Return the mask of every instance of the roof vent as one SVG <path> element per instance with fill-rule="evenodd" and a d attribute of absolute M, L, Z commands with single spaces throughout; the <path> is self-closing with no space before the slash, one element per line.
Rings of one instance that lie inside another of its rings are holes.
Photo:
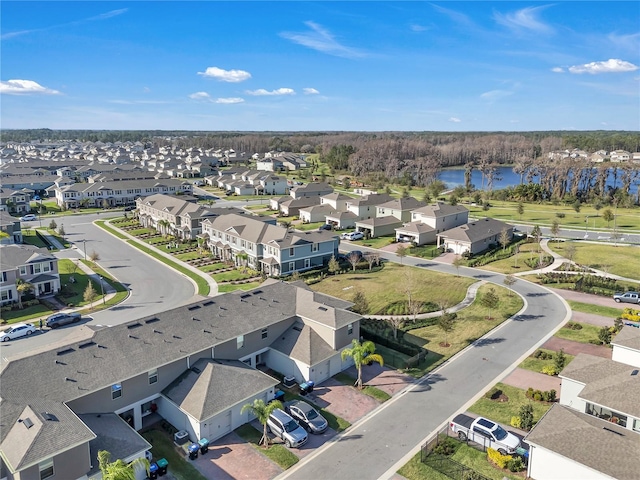
<path fill-rule="evenodd" d="M 48 421 L 58 421 L 58 418 L 54 415 L 48 412 L 44 412 L 41 414 L 44 419 Z"/>
<path fill-rule="evenodd" d="M 66 363 L 56 359 L 55 362 L 55 364 L 62 365 L 67 365 Z"/>
<path fill-rule="evenodd" d="M 160 321 L 159 318 L 155 317 L 153 317 L 153 318 L 145 320 L 145 323 L 148 324 L 154 323 Z"/>
<path fill-rule="evenodd" d="M 137 339 L 139 338 L 133 335 L 129 334 L 128 337 L 133 339 Z"/>
<path fill-rule="evenodd" d="M 142 326 L 143 325 L 137 322 L 132 324 L 127 325 L 127 328 L 130 329 L 134 329 Z"/>
<path fill-rule="evenodd" d="M 240 296 L 241 299 L 245 299 L 251 297 L 251 294 L 244 294 Z"/>
<path fill-rule="evenodd" d="M 210 300 L 211 301 L 207 301 L 202 304 L 203 306 L 207 306 L 211 305 L 215 303 L 214 301 Z"/>
<path fill-rule="evenodd" d="M 189 309 L 187 310 L 191 311 L 196 310 L 202 307 L 199 306 L 201 305 L 193 305 L 187 308 Z"/>
<path fill-rule="evenodd" d="M 30 418 L 26 418 L 23 420 L 18 420 L 20 421 L 25 425 L 27 429 L 31 428 L 34 424 L 32 420 Z"/>
<path fill-rule="evenodd" d="M 176 339 L 180 339 L 183 338 L 177 335 L 173 335 L 171 336 Z"/>
<path fill-rule="evenodd" d="M 195 366 L 191 368 L 192 371 L 197 374 L 201 373 L 201 371 L 197 366 L 196 368 Z"/>
<path fill-rule="evenodd" d="M 634 369 L 631 373 L 630 375 L 633 376 L 637 376 L 639 372 L 639 370 L 638 369 Z"/>
<path fill-rule="evenodd" d="M 79 345 L 79 348 L 82 349 L 95 345 L 96 345 L 96 343 L 92 341 L 90 341 Z"/>
<path fill-rule="evenodd" d="M 192 317 L 192 321 L 199 321 L 201 320 L 195 317 Z"/>
<path fill-rule="evenodd" d="M 327 308 L 323 306 L 318 307 L 318 309 L 322 311 L 327 311 Z"/>
<path fill-rule="evenodd" d="M 253 295 L 257 295 L 263 293 L 263 291 L 259 289 L 260 290 L 255 290 L 253 293 Z"/>
<path fill-rule="evenodd" d="M 302 330 L 302 328 L 301 327 L 296 325 L 297 326 L 292 327 L 294 331 L 295 329 L 296 331 L 301 332 Z"/>
<path fill-rule="evenodd" d="M 156 333 L 161 334 L 162 332 L 158 330 L 154 329 L 153 328 L 153 333 Z"/>
<path fill-rule="evenodd" d="M 212 332 L 206 329 L 203 329 L 203 333 L 212 333 Z"/>
<path fill-rule="evenodd" d="M 624 436 L 625 435 L 619 432 L 614 430 L 607 427 L 603 427 L 603 430 L 605 430 L 609 432 L 613 433 L 620 436 Z"/>
<path fill-rule="evenodd" d="M 68 348 L 57 352 L 58 357 L 59 356 L 64 355 L 71 353 L 75 351 L 76 350 L 72 348 Z"/>

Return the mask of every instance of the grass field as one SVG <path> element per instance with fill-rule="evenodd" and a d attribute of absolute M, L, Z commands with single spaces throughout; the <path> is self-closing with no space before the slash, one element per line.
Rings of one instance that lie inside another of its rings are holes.
<path fill-rule="evenodd" d="M 250 290 L 259 286 L 263 282 L 259 281 L 258 282 L 254 282 L 239 284 L 226 284 L 218 285 L 218 293 L 225 293 L 237 290 Z"/>
<path fill-rule="evenodd" d="M 637 280 L 640 280 L 640 247 L 634 246 L 616 246 L 605 244 L 601 244 L 577 242 L 562 242 L 558 243 L 549 243 L 549 247 L 557 253 L 566 256 L 567 247 L 570 245 L 574 246 L 576 251 L 573 259 L 576 263 L 617 275 Z"/>
<path fill-rule="evenodd" d="M 533 401 L 526 397 L 525 390 L 519 389 L 499 382 L 496 386 L 500 390 L 508 397 L 508 401 L 502 402 L 482 397 L 468 409 L 472 412 L 498 422 L 508 427 L 510 425 L 511 417 L 519 415 L 519 411 L 521 406 L 531 403 L 533 409 L 534 425 L 551 407 L 552 403 Z"/>
<path fill-rule="evenodd" d="M 507 274 L 513 274 L 533 270 L 524 262 L 527 260 L 534 260 L 539 258 L 540 254 L 540 248 L 538 243 L 525 243 L 520 245 L 518 253 L 506 259 L 498 260 L 482 266 L 478 267 L 479 268 L 491 271 Z"/>
<path fill-rule="evenodd" d="M 620 317 L 623 311 L 622 309 L 604 306 L 590 304 L 568 300 L 568 303 L 573 311 L 575 311 L 608 317 L 614 319 Z"/>
<path fill-rule="evenodd" d="M 284 445 L 280 444 L 271 445 L 266 449 L 262 446 L 258 445 L 262 436 L 262 433 L 248 423 L 235 430 L 235 431 L 239 436 L 249 443 L 258 451 L 266 456 L 284 470 L 288 469 L 299 461 L 297 456 L 286 448 Z"/>
<path fill-rule="evenodd" d="M 584 343 L 591 343 L 590 340 L 598 341 L 598 334 L 601 328 L 597 326 L 585 323 L 579 323 L 583 328 L 579 330 L 574 330 L 567 328 L 562 328 L 556 332 L 554 336 L 568 340 Z"/>
<path fill-rule="evenodd" d="M 546 366 L 554 366 L 554 359 L 543 360 L 536 358 L 533 355 L 526 358 L 518 367 L 540 373 L 542 373 L 542 369 Z M 564 366 L 567 366 L 574 358 L 574 356 L 565 353 L 565 358 L 566 358 Z M 546 353 L 553 354 L 555 355 L 557 352 L 551 350 L 545 349 L 539 349 Z"/>
<path fill-rule="evenodd" d="M 372 386 L 364 385 L 363 389 L 359 391 L 377 400 L 382 403 L 390 399 L 391 397 L 389 394 L 377 388 Z M 335 379 L 345 385 L 352 386 L 356 383 L 356 378 L 353 377 L 344 372 L 341 372 L 334 376 Z"/>
<path fill-rule="evenodd" d="M 480 297 L 491 287 L 495 288 L 496 293 L 500 299 L 499 307 L 492 312 L 492 320 L 487 319 L 487 309 L 481 306 L 477 298 L 472 305 L 458 312 L 453 331 L 447 334 L 446 340 L 450 347 L 444 347 L 445 333 L 436 325 L 411 330 L 405 335 L 405 339 L 442 356 L 438 363 L 441 363 L 479 338 L 511 316 L 518 312 L 523 307 L 523 301 L 519 296 L 510 295 L 510 291 L 503 287 L 492 285 L 484 285 L 479 288 L 478 297 Z"/>
<path fill-rule="evenodd" d="M 381 270 L 372 273 L 359 271 L 338 275 L 330 275 L 322 281 L 311 286 L 313 290 L 351 301 L 357 288 L 365 292 L 369 307 L 369 313 L 374 314 L 386 312 L 390 305 L 406 301 L 405 285 L 413 285 L 413 300 L 420 302 L 432 302 L 436 303 L 445 302 L 449 305 L 455 305 L 463 300 L 470 285 L 474 283 L 474 279 L 443 274 L 423 269 L 399 265 L 388 261 Z"/>

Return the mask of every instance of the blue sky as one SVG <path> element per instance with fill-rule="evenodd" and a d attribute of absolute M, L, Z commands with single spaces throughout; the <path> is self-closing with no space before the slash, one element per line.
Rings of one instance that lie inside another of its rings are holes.
<path fill-rule="evenodd" d="M 424 131 L 640 130 L 640 3 L 634 1 L 542 2 L 341 2 L 223 2 L 209 1 L 187 2 L 59 2 L 1 1 L 1 128 L 230 130 L 253 131 L 303 130 Z"/>

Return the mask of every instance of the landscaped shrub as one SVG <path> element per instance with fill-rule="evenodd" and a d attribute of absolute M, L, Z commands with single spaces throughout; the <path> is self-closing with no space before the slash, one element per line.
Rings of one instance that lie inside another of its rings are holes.
<path fill-rule="evenodd" d="M 512 427 L 520 429 L 521 428 L 521 418 L 518 416 L 512 416 L 511 419 L 510 424 Z"/>
<path fill-rule="evenodd" d="M 572 330 L 580 330 L 583 328 L 581 324 L 576 322 L 572 322 L 570 321 L 563 327 Z"/>
<path fill-rule="evenodd" d="M 549 360 L 553 358 L 553 354 L 542 350 L 538 350 L 533 354 L 534 358 L 542 360 Z"/>
<path fill-rule="evenodd" d="M 456 450 L 460 444 L 453 439 L 448 437 L 438 442 L 440 443 L 433 448 L 433 453 L 434 453 L 446 456 L 452 455 Z"/>
<path fill-rule="evenodd" d="M 519 412 L 519 416 L 521 421 L 521 429 L 528 431 L 533 427 L 533 407 L 531 404 L 521 405 Z"/>
<path fill-rule="evenodd" d="M 485 398 L 492 399 L 490 400 L 495 400 L 499 398 L 502 394 L 502 390 L 496 387 L 492 387 L 485 395 Z"/>
<path fill-rule="evenodd" d="M 507 464 L 513 457 L 509 455 L 501 455 L 498 451 L 488 447 L 487 451 L 488 459 L 498 467 L 503 469 L 506 468 Z"/>
<path fill-rule="evenodd" d="M 640 322 L 640 310 L 635 310 L 631 308 L 625 308 L 621 317 L 623 319 L 635 322 Z"/>
<path fill-rule="evenodd" d="M 556 353 L 554 357 L 554 365 L 556 373 L 557 374 L 558 374 L 562 371 L 566 364 L 566 356 L 564 353 L 563 349 L 561 349 Z"/>
<path fill-rule="evenodd" d="M 557 370 L 556 372 L 556 367 L 552 365 L 547 365 L 543 367 L 542 372 L 542 373 L 552 376 L 554 376 L 558 374 Z"/>
<path fill-rule="evenodd" d="M 600 344 L 607 345 L 611 343 L 611 341 L 612 333 L 609 327 L 602 327 L 599 331 L 598 336 L 598 340 L 602 343 Z"/>
<path fill-rule="evenodd" d="M 519 456 L 513 456 L 507 463 L 507 468 L 512 472 L 518 472 L 523 471 L 526 467 L 521 457 Z"/>

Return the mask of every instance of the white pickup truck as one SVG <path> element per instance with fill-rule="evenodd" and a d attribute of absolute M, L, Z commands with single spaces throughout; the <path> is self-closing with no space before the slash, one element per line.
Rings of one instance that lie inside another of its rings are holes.
<path fill-rule="evenodd" d="M 465 441 L 469 440 L 489 448 L 495 449 L 503 455 L 513 454 L 520 445 L 520 439 L 512 433 L 508 433 L 505 429 L 498 424 L 492 421 L 482 417 L 474 419 L 468 415 L 458 414 L 450 423 L 451 430 L 456 433 L 461 441 Z"/>

